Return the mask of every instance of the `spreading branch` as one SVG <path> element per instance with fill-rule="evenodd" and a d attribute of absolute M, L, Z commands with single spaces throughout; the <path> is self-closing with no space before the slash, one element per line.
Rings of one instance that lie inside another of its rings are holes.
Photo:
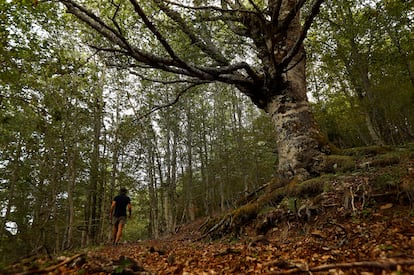
<path fill-rule="evenodd" d="M 324 0 L 315 0 L 313 4 L 310 12 L 305 20 L 301 33 L 297 39 L 294 45 L 289 52 L 283 59 L 280 65 L 281 68 L 285 68 L 299 51 L 301 47 L 303 44 L 303 42 L 307 35 L 308 30 L 309 30 L 314 19 L 317 15 L 319 12 L 320 7 Z"/>
<path fill-rule="evenodd" d="M 278 27 L 278 32 L 281 31 L 286 30 L 293 20 L 297 15 L 300 10 L 303 6 L 305 4 L 306 0 L 300 0 L 296 2 L 295 6 L 290 9 L 288 14 L 282 21 Z"/>
<path fill-rule="evenodd" d="M 239 15 L 237 14 L 244 13 L 249 14 L 254 13 L 256 13 L 250 10 L 238 8 L 226 9 L 220 7 L 214 6 L 190 6 L 172 1 L 166 0 L 164 0 L 164 2 L 178 7 L 190 10 L 195 10 L 214 11 L 219 12 L 223 14 L 226 14 L 224 13 Z"/>
<path fill-rule="evenodd" d="M 160 83 L 165 85 L 176 84 L 188 83 L 199 84 L 203 84 L 207 82 L 196 79 L 184 79 L 172 80 L 168 80 L 152 78 L 145 76 L 145 75 L 138 72 L 137 71 L 129 70 L 128 72 L 131 74 L 136 76 L 143 80 L 149 81 L 155 83 Z"/>
<path fill-rule="evenodd" d="M 184 19 L 180 15 L 179 13 L 169 8 L 164 2 L 165 1 L 157 0 L 155 1 L 160 8 L 162 10 L 177 24 L 179 25 L 181 30 L 189 37 L 193 45 L 196 45 L 200 49 L 206 54 L 221 64 L 227 65 L 229 62 L 221 53 L 218 49 L 212 42 L 211 40 L 206 37 L 201 38 L 201 33 L 197 34 L 197 31 L 191 26 L 185 23 Z"/>
<path fill-rule="evenodd" d="M 175 99 L 170 102 L 167 103 L 162 105 L 156 105 L 151 108 L 151 110 L 141 115 L 135 114 L 136 116 L 136 120 L 140 120 L 144 118 L 161 109 L 167 108 L 172 106 L 176 104 L 182 96 L 186 93 L 191 89 L 197 86 L 203 84 L 208 83 L 210 82 L 204 81 L 205 82 L 199 81 L 201 82 L 191 84 L 191 85 L 182 90 L 176 95 Z"/>
<path fill-rule="evenodd" d="M 197 61 L 189 61 L 180 53 L 156 20 L 149 17 L 147 12 L 138 0 L 129 0 L 135 13 L 161 49 L 161 53 L 149 52 L 145 50 L 131 40 L 126 38 L 125 30 L 116 19 L 119 12 L 120 6 L 113 3 L 114 7 L 109 23 L 98 17 L 90 10 L 76 3 L 76 0 L 58 0 L 66 5 L 69 12 L 73 14 L 92 28 L 114 45 L 109 47 L 105 46 L 93 47 L 97 50 L 119 54 L 132 59 L 143 68 L 153 68 L 191 79 L 198 79 L 203 82 L 220 82 L 234 85 L 251 98 L 253 102 L 262 109 L 266 104 L 268 95 L 278 93 L 278 91 L 268 91 L 267 83 L 272 83 L 280 80 L 280 74 L 296 64 L 291 64 L 293 59 L 299 52 L 313 20 L 317 14 L 323 0 L 314 0 L 311 10 L 306 18 L 301 32 L 292 46 L 281 61 L 276 62 L 274 51 L 276 40 L 281 39 L 280 43 L 286 38 L 283 34 L 288 31 L 288 27 L 298 15 L 299 10 L 302 9 L 306 0 L 298 0 L 290 9 L 287 15 L 281 18 L 281 10 L 283 6 L 280 0 L 269 1 L 268 9 L 263 10 L 253 1 L 246 2 L 221 0 L 221 7 L 215 6 L 206 6 L 200 7 L 177 3 L 177 1 L 171 0 L 164 1 L 155 0 L 155 2 L 171 23 L 182 31 L 192 43 L 190 46 L 205 54 L 212 63 L 207 65 Z M 246 62 L 237 60 L 234 64 L 221 50 L 214 40 L 198 30 L 186 20 L 181 13 L 176 11 L 186 9 L 190 12 L 198 10 L 203 13 L 209 11 L 219 17 L 236 34 L 253 39 L 258 56 L 262 59 L 263 68 L 259 69 L 253 67 Z M 274 13 L 271 20 L 265 17 L 267 12 Z M 271 24 L 273 20 L 282 20 L 277 25 Z M 271 80 L 267 82 L 264 75 Z M 274 89 L 275 85 L 271 85 L 270 89 Z"/>
<path fill-rule="evenodd" d="M 130 0 L 136 12 L 141 18 L 146 26 L 155 36 L 170 56 L 174 62 L 174 63 L 178 63 L 179 66 L 186 69 L 190 71 L 194 70 L 176 54 L 172 47 L 169 44 L 164 36 L 160 33 L 156 27 L 149 19 L 144 12 L 139 4 L 136 0 Z"/>
<path fill-rule="evenodd" d="M 95 47 L 95 49 L 110 52 L 118 52 L 131 57 L 137 61 L 147 65 L 153 68 L 176 74 L 194 77 L 202 80 L 213 81 L 219 81 L 230 84 L 250 85 L 252 81 L 248 79 L 242 74 L 236 71 L 240 69 L 245 70 L 252 79 L 257 78 L 257 76 L 251 68 L 244 62 L 226 66 L 208 67 L 197 66 L 184 61 L 177 55 L 166 39 L 156 27 L 148 18 L 136 0 L 130 0 L 133 5 L 135 10 L 144 22 L 147 28 L 153 33 L 169 55 L 168 57 L 163 57 L 150 53 L 144 51 L 127 43 L 125 37 L 119 32 L 118 28 L 113 28 L 108 25 L 91 11 L 79 5 L 72 0 L 61 0 L 62 3 L 66 5 L 68 11 L 74 15 L 79 19 L 94 29 L 104 37 L 120 48 L 113 48 Z"/>

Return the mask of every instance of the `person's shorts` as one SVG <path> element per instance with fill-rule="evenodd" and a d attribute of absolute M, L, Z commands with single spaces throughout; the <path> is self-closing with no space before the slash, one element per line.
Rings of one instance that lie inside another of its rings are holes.
<path fill-rule="evenodd" d="M 112 224 L 116 225 L 121 224 L 126 224 L 127 217 L 126 216 L 122 216 L 120 217 L 114 217 L 114 223 Z"/>

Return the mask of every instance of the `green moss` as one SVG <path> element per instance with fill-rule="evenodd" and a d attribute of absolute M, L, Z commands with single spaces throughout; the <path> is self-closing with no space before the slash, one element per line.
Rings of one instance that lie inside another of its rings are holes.
<path fill-rule="evenodd" d="M 277 205 L 284 197 L 286 193 L 286 188 L 284 187 L 280 187 L 270 192 L 267 192 L 260 197 L 257 202 L 262 206 L 273 205 Z"/>
<path fill-rule="evenodd" d="M 222 227 L 220 234 L 227 232 L 231 232 L 237 236 L 241 234 L 245 225 L 248 224 L 257 217 L 259 212 L 261 208 L 258 203 L 249 203 L 232 211 L 231 215 L 227 216 L 226 220 L 228 221 L 227 224 Z"/>
<path fill-rule="evenodd" d="M 259 211 L 258 216 L 260 216 L 268 213 L 274 210 L 275 208 L 273 206 L 267 205 L 269 206 L 263 206 Z"/>
<path fill-rule="evenodd" d="M 393 150 L 393 148 L 389 146 L 368 146 L 364 147 L 357 147 L 346 149 L 345 148 L 342 152 L 343 155 L 360 157 L 363 156 L 374 156 L 380 154 L 384 154 Z"/>
<path fill-rule="evenodd" d="M 301 205 L 300 200 L 298 198 L 294 197 L 288 197 L 286 203 L 287 209 L 293 212 L 297 212 Z"/>
<path fill-rule="evenodd" d="M 327 147 L 329 150 L 331 154 L 339 154 L 341 151 L 338 147 L 328 140 L 328 138 L 324 135 L 319 134 L 314 136 L 315 139 L 318 143 L 320 147 Z"/>
<path fill-rule="evenodd" d="M 384 155 L 380 157 L 373 160 L 372 161 L 370 164 L 371 167 L 382 167 L 394 165 L 399 163 L 400 162 L 400 158 L 398 156 L 392 155 Z"/>
<path fill-rule="evenodd" d="M 376 177 L 372 178 L 371 182 L 375 189 L 386 190 L 395 190 L 399 185 L 401 181 L 401 174 L 395 171 L 389 171 L 388 173 L 378 174 Z"/>
<path fill-rule="evenodd" d="M 338 155 L 331 155 L 327 156 L 326 161 L 325 172 L 331 173 L 344 172 L 350 171 L 354 170 L 356 165 L 356 161 L 354 157 L 350 156 Z"/>
<path fill-rule="evenodd" d="M 302 198 L 305 197 L 314 197 L 318 195 L 324 191 L 324 187 L 325 183 L 322 178 L 314 178 L 316 179 L 311 179 L 303 182 L 298 186 L 297 191 L 297 196 Z"/>
<path fill-rule="evenodd" d="M 248 204 L 247 204 L 234 210 L 233 213 L 235 215 L 242 215 L 249 216 L 253 214 L 253 213 L 257 213 L 258 208 L 258 204 L 256 203 L 250 203 Z"/>

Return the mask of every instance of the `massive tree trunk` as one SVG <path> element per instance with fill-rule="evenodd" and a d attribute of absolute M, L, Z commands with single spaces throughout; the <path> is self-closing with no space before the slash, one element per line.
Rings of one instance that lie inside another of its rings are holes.
<path fill-rule="evenodd" d="M 263 44 L 258 43 L 259 52 L 263 63 L 268 65 L 263 68 L 267 68 L 266 75 L 269 81 L 265 81 L 262 90 L 267 91 L 268 95 L 261 98 L 263 108 L 270 116 L 275 127 L 278 152 L 278 166 L 279 176 L 284 179 L 294 179 L 303 180 L 318 174 L 323 170 L 325 153 L 329 151 L 328 148 L 324 148 L 323 139 L 312 114 L 307 96 L 305 62 L 305 50 L 302 43 L 297 44 L 303 32 L 298 12 L 284 31 L 267 36 Z M 282 2 L 281 11 L 292 11 L 298 3 L 294 0 L 290 0 Z M 284 21 L 290 14 L 281 12 L 279 16 L 279 21 Z M 288 55 L 293 56 L 288 63 L 283 66 Z M 259 37 L 254 37 L 255 41 L 260 41 Z"/>
<path fill-rule="evenodd" d="M 276 129 L 277 136 L 276 136 L 279 160 L 279 172 L 282 177 L 291 178 L 295 176 L 301 179 L 308 178 L 310 175 L 319 173 L 323 162 L 323 154 L 319 143 L 317 139 L 320 135 L 312 114 L 310 108 L 306 93 L 305 50 L 303 46 L 291 61 L 286 72 L 283 77 L 283 80 L 286 84 L 282 95 L 274 96 L 266 107 L 266 111 L 270 114 Z M 293 47 L 293 43 L 301 33 L 301 27 L 299 21 L 299 15 L 297 15 L 288 29 L 286 37 L 286 45 L 289 49 Z"/>
<path fill-rule="evenodd" d="M 318 174 L 323 168 L 324 153 L 321 150 L 321 146 L 318 138 L 320 135 L 315 122 L 311 113 L 308 101 L 304 98 L 301 100 L 296 100 L 289 96 L 290 93 L 295 91 L 293 87 L 289 87 L 286 94 L 287 95 L 275 96 L 271 102 L 267 105 L 266 110 L 271 116 L 276 129 L 276 136 L 278 152 L 278 165 L 279 175 L 283 178 L 290 179 L 294 177 L 300 180 L 304 180 L 312 175 Z"/>

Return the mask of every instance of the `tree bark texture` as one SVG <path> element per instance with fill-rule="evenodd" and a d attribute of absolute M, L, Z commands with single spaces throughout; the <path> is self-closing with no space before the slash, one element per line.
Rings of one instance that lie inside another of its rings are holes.
<path fill-rule="evenodd" d="M 295 177 L 300 180 L 306 179 L 313 175 L 319 174 L 323 170 L 324 162 L 324 151 L 318 139 L 322 136 L 319 130 L 312 114 L 306 93 L 305 49 L 302 44 L 297 53 L 292 59 L 287 66 L 279 81 L 283 83 L 282 87 L 280 91 L 276 91 L 276 95 L 272 97 L 265 108 L 266 112 L 270 114 L 271 118 L 276 130 L 276 137 L 278 152 L 278 164 L 279 176 L 282 178 L 291 179 Z M 284 39 L 278 41 L 268 42 L 268 44 L 275 43 L 279 43 L 283 46 L 274 51 L 276 63 L 282 63 L 287 51 L 290 51 L 301 34 L 302 30 L 298 13 L 288 26 Z M 290 0 L 282 3 L 282 10 L 292 10 L 297 2 Z M 277 71 L 274 77 L 278 78 Z"/>

